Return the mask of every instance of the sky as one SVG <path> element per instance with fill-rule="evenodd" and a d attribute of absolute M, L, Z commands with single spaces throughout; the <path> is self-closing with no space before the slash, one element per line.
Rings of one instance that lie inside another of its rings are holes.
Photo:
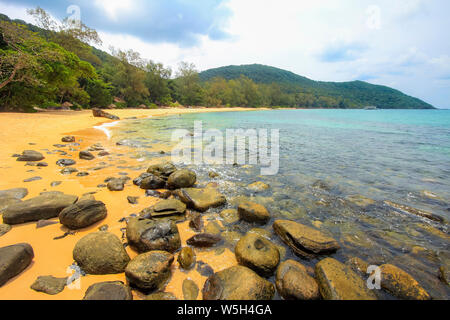
<path fill-rule="evenodd" d="M 144 58 L 160 62 L 175 69 L 180 61 L 194 62 L 199 71 L 222 66 L 258 63 L 285 69 L 314 80 L 327 81 L 344 81 L 361 80 L 376 84 L 386 85 L 421 99 L 439 108 L 450 108 L 450 43 L 448 39 L 450 4 L 448 0 L 229 0 L 21 0 L 0 0 L 0 12 L 14 18 L 33 23 L 33 19 L 26 14 L 26 9 L 40 6 L 56 18 L 75 17 L 79 15 L 84 23 L 98 31 L 103 41 L 101 48 L 108 52 L 111 47 L 119 49 L 132 49 L 141 53 Z"/>

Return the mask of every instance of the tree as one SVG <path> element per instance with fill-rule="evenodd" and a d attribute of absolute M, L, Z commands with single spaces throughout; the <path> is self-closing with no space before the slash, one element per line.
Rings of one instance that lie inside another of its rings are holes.
<path fill-rule="evenodd" d="M 181 101 L 178 101 L 184 105 L 199 105 L 203 102 L 203 98 L 204 92 L 200 84 L 200 79 L 198 73 L 194 64 L 185 62 L 181 62 L 179 65 L 179 68 L 176 75 L 177 76 L 176 83 L 176 89 Z"/>
<path fill-rule="evenodd" d="M 145 68 L 146 74 L 145 84 L 148 89 L 150 93 L 150 102 L 160 105 L 167 105 L 171 102 L 171 98 L 169 85 L 169 81 L 173 71 L 169 68 L 165 68 L 162 63 L 156 63 L 151 60 L 147 62 L 147 64 Z"/>

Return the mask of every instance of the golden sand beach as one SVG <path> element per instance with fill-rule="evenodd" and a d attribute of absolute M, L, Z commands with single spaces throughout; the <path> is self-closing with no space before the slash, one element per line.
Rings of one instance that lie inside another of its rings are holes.
<path fill-rule="evenodd" d="M 75 160 L 79 171 L 87 171 L 102 162 L 106 162 L 108 157 L 87 161 L 78 159 L 79 152 L 98 142 L 108 151 L 127 154 L 127 148 L 113 145 L 104 132 L 93 127 L 112 121 L 101 118 L 94 118 L 91 111 L 69 112 L 49 112 L 34 114 L 4 113 L 0 114 L 0 119 L 3 129 L 0 133 L 2 144 L 0 151 L 0 190 L 15 188 L 27 188 L 29 193 L 25 200 L 36 196 L 45 191 L 59 191 L 80 197 L 87 193 L 95 192 L 95 198 L 105 203 L 109 214 L 106 219 L 88 228 L 81 230 L 60 240 L 53 240 L 69 231 L 59 223 L 38 229 L 35 222 L 14 226 L 11 231 L 0 237 L 0 247 L 23 243 L 28 243 L 33 247 L 35 256 L 31 265 L 23 272 L 0 288 L 0 300 L 77 300 L 82 299 L 88 287 L 95 283 L 107 281 L 126 281 L 124 274 L 100 276 L 87 275 L 81 278 L 81 289 L 70 289 L 66 287 L 62 293 L 54 296 L 36 292 L 30 288 L 38 276 L 53 276 L 61 278 L 71 276 L 73 272 L 68 269 L 73 263 L 72 250 L 79 239 L 106 224 L 111 232 L 122 238 L 122 229 L 126 226 L 119 220 L 154 204 L 158 199 L 145 196 L 144 192 L 129 181 L 124 192 L 112 192 L 105 188 L 96 187 L 109 177 L 116 176 L 120 172 L 127 172 L 132 179 L 136 178 L 140 173 L 117 168 L 118 162 L 126 161 L 126 166 L 146 165 L 126 156 L 111 162 L 113 166 L 97 171 L 89 171 L 90 175 L 85 177 L 78 177 L 74 175 L 65 176 L 60 173 L 61 167 L 56 166 L 56 161 L 64 157 L 58 154 L 48 154 L 42 150 L 55 150 L 54 144 L 61 144 L 62 137 L 73 134 L 80 145 L 75 152 L 64 149 Z M 253 109 L 233 108 L 235 109 L 170 109 L 148 110 L 112 110 L 111 113 L 123 119 L 129 117 L 145 118 L 151 116 L 162 116 L 174 114 L 206 112 L 244 111 Z M 182 284 L 185 279 L 193 279 L 201 290 L 206 279 L 195 270 L 185 272 L 180 270 L 179 264 L 175 262 L 172 267 L 172 277 L 165 291 L 173 293 L 178 299 L 183 299 Z M 228 250 L 218 256 L 212 251 L 196 250 L 197 260 L 206 261 L 217 272 L 236 264 L 235 255 Z M 26 166 L 24 162 L 17 162 L 12 154 L 19 154 L 26 150 L 35 150 L 43 153 L 49 166 L 40 168 L 31 166 Z M 186 223 L 178 224 L 183 246 L 187 239 L 195 234 Z M 128 204 L 127 196 L 139 197 L 139 205 Z M 42 180 L 25 183 L 24 180 L 36 176 L 42 177 Z M 132 259 L 138 254 L 128 247 L 127 251 Z M 61 181 L 60 185 L 52 187 L 51 182 Z M 134 291 L 135 299 L 143 298 Z"/>

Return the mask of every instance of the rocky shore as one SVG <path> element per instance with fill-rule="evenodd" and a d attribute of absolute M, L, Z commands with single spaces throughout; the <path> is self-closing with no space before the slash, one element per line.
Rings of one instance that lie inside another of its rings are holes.
<path fill-rule="evenodd" d="M 270 300 L 276 298 L 291 300 L 372 300 L 386 298 L 428 300 L 433 298 L 413 276 L 395 265 L 395 261 L 381 265 L 381 290 L 371 290 L 366 286 L 368 263 L 355 256 L 344 260 L 339 253 L 346 248 L 339 239 L 334 239 L 325 229 L 287 219 L 281 219 L 263 205 L 248 198 L 230 201 L 220 190 L 216 181 L 222 178 L 216 173 L 211 173 L 209 181 L 199 181 L 195 170 L 177 167 L 164 158 L 148 164 L 126 157 L 127 146 L 115 146 L 101 137 L 99 132 L 87 130 L 49 138 L 42 143 L 29 140 L 27 149 L 11 149 L 5 167 L 0 168 L 5 172 L 14 166 L 17 176 L 8 178 L 10 182 L 0 193 L 0 299 L 7 299 L 10 291 L 13 298 L 111 300 L 145 299 L 150 300 L 196 299 L 213 300 Z M 388 202 L 393 208 L 443 223 L 442 218 Z M 448 265 L 443 264 L 435 275 L 448 283 Z M 270 186 L 258 182 L 247 186 L 252 191 L 270 190 Z M 117 120 L 115 115 L 95 114 Z M 80 287 L 73 289 L 78 280 Z"/>

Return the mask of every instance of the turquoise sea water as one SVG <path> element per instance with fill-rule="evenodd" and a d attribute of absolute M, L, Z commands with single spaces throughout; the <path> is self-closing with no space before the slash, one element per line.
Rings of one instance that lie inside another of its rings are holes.
<path fill-rule="evenodd" d="M 198 172 L 200 184 L 210 182 L 207 172 L 214 170 L 221 174 L 218 182 L 222 191 L 228 196 L 230 208 L 242 197 L 251 197 L 257 202 L 266 205 L 274 217 L 292 219 L 304 224 L 317 226 L 337 239 L 343 248 L 334 256 L 343 262 L 354 255 L 375 264 L 392 263 L 408 271 L 429 291 L 437 298 L 449 298 L 449 289 L 439 281 L 437 274 L 440 266 L 449 263 L 450 253 L 450 238 L 447 227 L 450 216 L 450 110 L 280 110 L 269 111 L 191 114 L 157 119 L 129 120 L 114 130 L 113 140 L 128 139 L 137 158 L 149 159 L 161 156 L 152 144 L 159 143 L 169 146 L 172 132 L 176 129 L 193 129 L 195 121 L 202 121 L 204 129 L 214 128 L 224 131 L 228 129 L 280 129 L 280 170 L 276 176 L 260 176 L 259 166 L 243 167 L 199 165 L 191 167 Z M 431 212 L 444 218 L 446 222 L 438 223 L 396 210 L 386 204 L 385 200 Z M 263 193 L 253 193 L 245 187 L 255 181 L 263 181 L 272 187 Z M 251 226 L 235 227 L 244 234 Z M 304 263 L 314 265 L 314 260 Z M 280 241 L 273 234 L 273 241 Z M 365 200 L 364 204 L 354 199 Z"/>

